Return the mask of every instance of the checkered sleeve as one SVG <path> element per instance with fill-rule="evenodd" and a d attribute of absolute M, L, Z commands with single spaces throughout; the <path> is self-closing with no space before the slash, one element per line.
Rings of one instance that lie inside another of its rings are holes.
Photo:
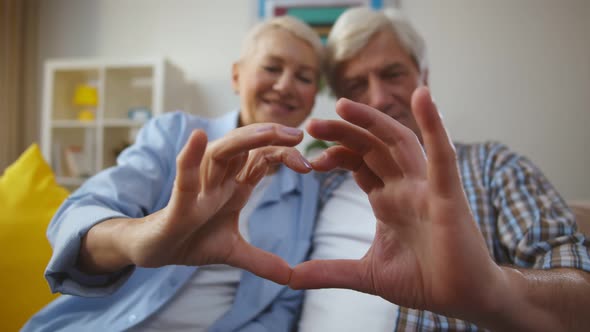
<path fill-rule="evenodd" d="M 494 205 L 498 212 L 497 227 L 497 234 L 509 257 L 513 259 L 512 263 L 520 267 L 542 269 L 559 268 L 574 268 L 590 272 L 590 241 L 577 231 L 575 217 L 564 201 L 538 168 L 525 158 L 509 150 L 506 146 L 499 144 L 489 145 L 489 158 L 492 158 L 492 173 L 490 187 Z"/>

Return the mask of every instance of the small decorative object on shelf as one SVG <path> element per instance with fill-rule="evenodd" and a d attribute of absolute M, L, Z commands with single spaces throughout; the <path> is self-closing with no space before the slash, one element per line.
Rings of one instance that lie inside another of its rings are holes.
<path fill-rule="evenodd" d="M 94 121 L 96 118 L 96 108 L 98 104 L 98 95 L 96 86 L 89 84 L 81 84 L 76 87 L 73 99 L 73 104 L 77 107 L 81 107 L 82 109 L 78 111 L 78 120 L 83 121 Z"/>
<path fill-rule="evenodd" d="M 152 114 L 151 113 L 150 109 L 147 107 L 133 107 L 129 109 L 128 114 L 128 118 L 131 120 L 139 122 L 145 122 L 150 119 Z"/>

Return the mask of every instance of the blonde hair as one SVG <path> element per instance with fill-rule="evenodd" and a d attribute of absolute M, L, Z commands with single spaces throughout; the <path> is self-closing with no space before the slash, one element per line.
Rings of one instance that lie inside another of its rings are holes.
<path fill-rule="evenodd" d="M 291 33 L 311 46 L 318 60 L 318 64 L 322 64 L 324 59 L 324 47 L 319 36 L 310 26 L 296 18 L 289 16 L 278 16 L 259 23 L 251 29 L 243 40 L 240 59 L 243 59 L 251 53 L 254 49 L 259 36 L 268 31 L 274 29 L 283 29 Z"/>
<path fill-rule="evenodd" d="M 375 11 L 366 7 L 358 7 L 347 10 L 343 13 L 334 24 L 328 37 L 326 51 L 325 70 L 327 79 L 330 86 L 334 87 L 335 71 L 339 65 L 355 56 L 369 41 L 374 34 L 385 29 L 390 29 L 398 38 L 403 47 L 410 55 L 413 59 L 419 71 L 423 73 L 427 70 L 428 66 L 425 42 L 412 25 L 400 11 L 391 8 L 380 11 Z"/>

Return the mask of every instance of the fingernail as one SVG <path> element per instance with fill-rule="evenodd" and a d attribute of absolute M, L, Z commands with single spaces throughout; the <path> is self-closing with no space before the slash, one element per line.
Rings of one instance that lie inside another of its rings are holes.
<path fill-rule="evenodd" d="M 298 136 L 303 132 L 299 129 L 290 127 L 281 127 L 281 131 L 287 134 L 287 135 L 294 136 Z"/>
<path fill-rule="evenodd" d="M 300 159 L 306 167 L 307 168 L 311 170 L 312 168 L 311 163 L 310 165 L 309 161 L 302 156 L 300 156 Z"/>
<path fill-rule="evenodd" d="M 273 129 L 273 125 L 265 125 L 263 126 L 262 126 L 258 128 L 257 128 L 256 132 L 264 132 L 269 131 Z"/>

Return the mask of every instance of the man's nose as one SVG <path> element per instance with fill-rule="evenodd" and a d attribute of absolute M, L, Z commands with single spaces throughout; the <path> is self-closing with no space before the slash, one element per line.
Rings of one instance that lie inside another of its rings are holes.
<path fill-rule="evenodd" d="M 369 80 L 369 106 L 379 110 L 383 111 L 388 108 L 391 102 L 391 98 L 390 93 L 387 88 L 386 84 L 377 79 L 374 78 Z"/>

